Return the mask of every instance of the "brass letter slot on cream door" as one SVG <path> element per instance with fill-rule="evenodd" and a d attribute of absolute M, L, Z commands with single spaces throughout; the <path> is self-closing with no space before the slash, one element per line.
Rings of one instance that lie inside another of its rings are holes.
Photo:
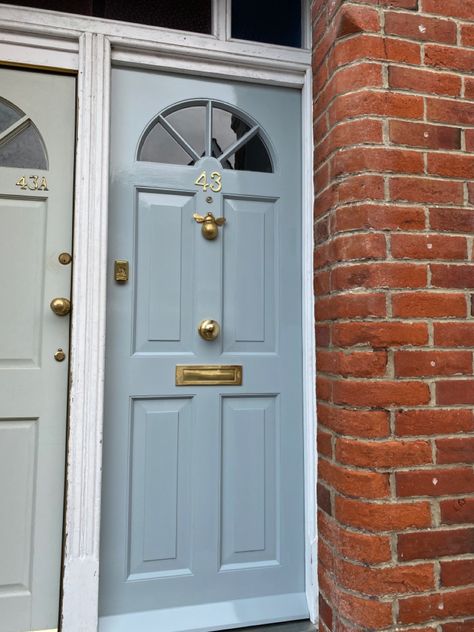
<path fill-rule="evenodd" d="M 242 365 L 176 365 L 176 386 L 201 385 L 199 386 L 228 385 L 238 386 L 242 385 Z"/>

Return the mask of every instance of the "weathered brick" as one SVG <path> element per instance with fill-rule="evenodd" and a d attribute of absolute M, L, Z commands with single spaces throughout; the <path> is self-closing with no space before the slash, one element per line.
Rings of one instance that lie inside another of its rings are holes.
<path fill-rule="evenodd" d="M 461 586 L 470 584 L 474 584 L 474 559 L 470 559 L 466 560 L 458 560 L 442 562 L 441 565 L 441 585 L 446 587 Z"/>
<path fill-rule="evenodd" d="M 424 15 L 393 12 L 387 12 L 385 16 L 385 32 L 390 35 L 396 35 L 422 41 L 437 42 L 448 44 L 456 44 L 457 31 L 455 21 L 428 17 Z"/>
<path fill-rule="evenodd" d="M 391 249 L 393 257 L 399 259 L 405 258 L 412 259 L 432 259 L 463 260 L 467 258 L 467 240 L 463 237 L 432 234 L 394 234 L 391 239 Z"/>
<path fill-rule="evenodd" d="M 337 232 L 355 230 L 373 229 L 378 230 L 420 230 L 424 228 L 426 222 L 424 212 L 422 208 L 393 205 L 363 204 L 356 204 L 346 207 L 337 209 L 333 221 L 333 230 Z M 474 219 L 474 209 L 472 215 Z"/>
<path fill-rule="evenodd" d="M 406 565 L 401 567 L 391 568 L 369 568 L 341 560 L 336 563 L 336 575 L 339 582 L 346 588 L 363 594 L 376 596 L 427 591 L 434 588 L 434 571 L 433 564 Z"/>
<path fill-rule="evenodd" d="M 448 288 L 458 288 L 463 289 L 470 288 L 474 288 L 474 264 L 463 265 L 435 264 L 430 265 L 431 271 L 431 282 L 433 287 Z"/>
<path fill-rule="evenodd" d="M 474 488 L 474 472 L 472 468 L 461 467 L 454 469 L 436 469 L 426 470 L 397 472 L 395 476 L 397 493 L 399 497 L 418 496 L 443 496 L 447 495 L 471 493 Z"/>
<path fill-rule="evenodd" d="M 413 177 L 394 177 L 390 178 L 390 196 L 393 201 L 406 201 L 418 203 L 423 202 L 426 204 L 447 204 L 458 205 L 463 202 L 463 186 L 462 182 L 454 182 L 449 180 L 433 179 Z"/>
<path fill-rule="evenodd" d="M 342 120 L 359 116 L 369 116 L 374 115 L 385 116 L 409 119 L 421 119 L 423 116 L 423 98 L 420 96 L 390 92 L 376 92 L 367 90 L 337 97 L 329 110 L 331 126 Z"/>
<path fill-rule="evenodd" d="M 445 500 L 440 500 L 441 520 L 443 524 L 474 524 L 474 497 L 470 495 L 470 497 Z"/>
<path fill-rule="evenodd" d="M 467 308 L 465 295 L 460 293 L 447 293 L 414 291 L 412 292 L 401 292 L 392 295 L 392 312 L 394 317 L 403 318 L 432 318 L 455 317 L 464 318 L 467 314 Z"/>
<path fill-rule="evenodd" d="M 468 375 L 472 375 L 473 359 L 472 352 L 466 351 L 397 351 L 394 358 L 395 376 L 406 377 Z"/>
<path fill-rule="evenodd" d="M 340 434 L 365 438 L 387 437 L 390 429 L 388 415 L 387 411 L 357 411 L 339 407 L 329 406 L 320 402 L 318 405 L 318 422 Z"/>
<path fill-rule="evenodd" d="M 387 357 L 386 352 L 374 352 L 370 351 L 349 353 L 334 351 L 326 351 L 322 350 L 318 353 L 317 360 L 317 368 L 321 371 L 341 375 L 347 377 L 381 377 L 386 373 Z"/>
<path fill-rule="evenodd" d="M 398 537 L 398 543 L 397 550 L 399 559 L 403 561 L 410 561 L 418 559 L 434 559 L 441 557 L 470 553 L 474 552 L 474 528 L 463 528 L 461 529 L 442 529 L 401 534 Z"/>
<path fill-rule="evenodd" d="M 463 46 L 474 47 L 474 24 L 461 24 L 461 42 Z"/>
<path fill-rule="evenodd" d="M 448 438 L 436 440 L 437 456 L 437 462 L 441 464 L 463 463 L 470 464 L 474 464 L 474 437 L 465 437 L 463 438 L 448 439 Z"/>
<path fill-rule="evenodd" d="M 354 264 L 336 268 L 333 271 L 331 277 L 331 286 L 332 290 L 340 290 L 360 288 L 410 288 L 425 287 L 427 283 L 427 269 L 425 265 L 417 265 L 401 263 L 385 262 L 379 263 Z"/>
<path fill-rule="evenodd" d="M 459 97 L 461 93 L 462 86 L 462 82 L 459 76 L 406 67 L 390 66 L 388 78 L 390 87 L 394 89 L 412 91 L 418 93 L 435 94 L 444 96 Z"/>
<path fill-rule="evenodd" d="M 457 178 L 470 179 L 474 174 L 474 157 L 470 155 L 437 153 L 429 153 L 428 158 L 427 171 L 429 174 L 449 177 L 452 178 Z"/>
<path fill-rule="evenodd" d="M 336 444 L 336 459 L 343 464 L 361 467 L 391 468 L 396 467 L 405 467 L 432 463 L 431 445 L 429 441 L 364 441 L 339 438 Z"/>
<path fill-rule="evenodd" d="M 456 150 L 461 149 L 461 129 L 459 128 L 421 123 L 416 123 L 404 121 L 392 120 L 389 124 L 389 136 L 391 142 L 401 145 L 433 149 L 445 149 Z"/>
<path fill-rule="evenodd" d="M 467 380 L 452 380 L 440 381 L 436 383 L 436 400 L 439 405 L 470 405 L 474 404 L 474 380 Z"/>
<path fill-rule="evenodd" d="M 354 406 L 373 406 L 377 407 L 400 406 L 414 406 L 426 404 L 430 401 L 430 394 L 428 385 L 422 382 L 408 381 L 388 381 L 362 382 L 354 380 L 353 381 L 335 382 L 333 386 L 333 402 L 341 404 L 346 404 Z"/>
<path fill-rule="evenodd" d="M 390 561 L 392 556 L 389 536 L 363 533 L 352 531 L 345 528 L 328 516 L 320 512 L 318 518 L 319 536 L 331 544 L 338 552 L 342 556 L 349 559 L 367 564 L 377 564 Z"/>
<path fill-rule="evenodd" d="M 449 232 L 474 233 L 474 209 L 460 208 L 430 208 L 430 229 Z"/>
<path fill-rule="evenodd" d="M 315 159 L 317 164 L 327 159 L 327 157 L 337 150 L 345 147 L 369 143 L 374 144 L 381 144 L 383 140 L 382 120 L 364 119 L 362 120 L 346 121 L 333 127 L 328 135 L 315 149 Z"/>
<path fill-rule="evenodd" d="M 420 174 L 424 172 L 424 164 L 423 157 L 419 152 L 406 150 L 394 149 L 384 149 L 359 147 L 350 149 L 342 150 L 336 153 L 331 162 L 331 170 L 334 177 L 349 173 L 359 173 L 367 171 L 392 172 L 397 173 Z"/>
<path fill-rule="evenodd" d="M 318 611 L 320 619 L 327 627 L 328 629 L 332 629 L 333 619 L 333 613 L 332 609 L 320 593 L 319 598 L 319 606 Z"/>
<path fill-rule="evenodd" d="M 452 409 L 431 408 L 427 409 L 398 411 L 396 415 L 396 421 L 395 426 L 397 434 L 402 436 L 435 435 L 452 434 L 470 432 L 474 432 L 474 411 L 466 409 Z"/>
<path fill-rule="evenodd" d="M 428 502 L 392 503 L 381 503 L 365 502 L 336 496 L 336 518 L 344 524 L 371 532 L 388 531 L 396 531 L 428 527 L 431 525 L 431 517 L 430 506 Z"/>
<path fill-rule="evenodd" d="M 333 341 L 335 345 L 342 347 L 347 347 L 357 345 L 369 345 L 375 348 L 383 348 L 393 346 L 410 345 L 425 345 L 428 341 L 428 331 L 425 323 L 404 323 L 387 321 L 385 322 L 363 322 L 335 323 L 333 333 Z"/>
<path fill-rule="evenodd" d="M 336 68 L 355 61 L 363 59 L 382 61 L 390 61 L 398 63 L 417 64 L 421 63 L 421 48 L 419 43 L 402 41 L 394 38 L 385 38 L 378 36 L 366 34 L 361 34 L 344 41 L 337 42 L 329 59 L 329 68 L 333 73 Z"/>
<path fill-rule="evenodd" d="M 474 0 L 444 0 L 441 2 L 438 0 L 423 0 L 423 10 L 428 13 L 470 20 L 474 14 Z"/>
<path fill-rule="evenodd" d="M 332 456 L 332 434 L 324 431 L 320 429 L 317 433 L 317 443 L 318 453 L 329 458 L 333 457 Z"/>
<path fill-rule="evenodd" d="M 434 323 L 434 341 L 435 345 L 445 347 L 470 347 L 474 346 L 474 322 L 464 322 L 444 322 Z"/>
<path fill-rule="evenodd" d="M 356 294 L 344 293 L 337 295 L 316 297 L 316 316 L 319 321 L 328 320 L 379 317 L 384 317 L 386 314 L 386 300 L 384 295 L 380 293 L 370 293 Z"/>
<path fill-rule="evenodd" d="M 453 124 L 457 126 L 465 125 L 474 126 L 474 109 L 471 103 L 466 103 L 459 101 L 437 98 L 427 98 L 427 117 L 428 121 Z"/>
<path fill-rule="evenodd" d="M 372 472 L 366 472 L 342 467 L 320 458 L 319 465 L 319 474 L 320 478 L 338 492 L 348 496 L 364 498 L 387 498 L 389 495 L 389 486 L 388 475 Z"/>
<path fill-rule="evenodd" d="M 471 632 L 474 628 L 474 618 L 468 620 L 464 619 L 460 621 L 449 623 L 445 623 L 442 627 L 442 632 Z"/>
<path fill-rule="evenodd" d="M 408 597 L 399 600 L 399 614 L 398 621 L 403 624 L 416 623 L 420 623 L 439 617 L 441 612 L 442 618 L 455 617 L 460 617 L 474 615 L 474 588 L 470 588 L 451 592 L 439 592 L 433 595 Z"/>

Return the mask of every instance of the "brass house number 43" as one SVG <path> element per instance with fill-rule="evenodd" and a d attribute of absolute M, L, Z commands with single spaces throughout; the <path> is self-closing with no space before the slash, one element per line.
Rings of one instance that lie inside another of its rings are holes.
<path fill-rule="evenodd" d="M 204 192 L 209 189 L 216 193 L 222 191 L 222 174 L 216 171 L 212 172 L 209 178 L 206 171 L 203 171 L 195 181 L 195 185 L 202 187 Z"/>
<path fill-rule="evenodd" d="M 30 176 L 22 176 L 17 180 L 16 184 L 21 190 L 40 191 L 49 191 L 46 177 L 41 177 L 37 175 L 32 175 Z"/>

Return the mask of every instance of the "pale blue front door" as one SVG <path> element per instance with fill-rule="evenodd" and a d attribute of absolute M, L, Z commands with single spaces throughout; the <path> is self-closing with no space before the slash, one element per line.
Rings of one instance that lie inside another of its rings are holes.
<path fill-rule="evenodd" d="M 111 167 L 106 391 L 101 548 L 100 629 L 105 632 L 208 630 L 307 617 L 304 576 L 304 513 L 301 314 L 301 164 L 300 94 L 295 90 L 207 80 L 116 68 L 112 77 Z M 213 341 L 202 338 L 197 329 L 206 318 L 217 322 L 221 330 Z M 128 280 L 115 280 L 115 260 L 129 263 Z M 230 377 L 238 384 L 209 384 Z M 225 219 L 214 224 L 210 215 Z M 193 378 L 183 385 L 181 375 Z"/>

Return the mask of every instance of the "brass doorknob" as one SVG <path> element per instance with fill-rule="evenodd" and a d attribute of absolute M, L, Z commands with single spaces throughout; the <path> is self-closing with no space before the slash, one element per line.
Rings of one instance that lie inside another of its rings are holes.
<path fill-rule="evenodd" d="M 220 330 L 220 326 L 216 321 L 209 319 L 205 319 L 199 324 L 198 331 L 199 334 L 204 340 L 209 341 L 215 340 L 219 336 Z"/>
<path fill-rule="evenodd" d="M 53 299 L 50 303 L 51 310 L 58 316 L 65 316 L 69 314 L 71 310 L 71 303 L 69 299 L 62 297 L 58 297 Z"/>

